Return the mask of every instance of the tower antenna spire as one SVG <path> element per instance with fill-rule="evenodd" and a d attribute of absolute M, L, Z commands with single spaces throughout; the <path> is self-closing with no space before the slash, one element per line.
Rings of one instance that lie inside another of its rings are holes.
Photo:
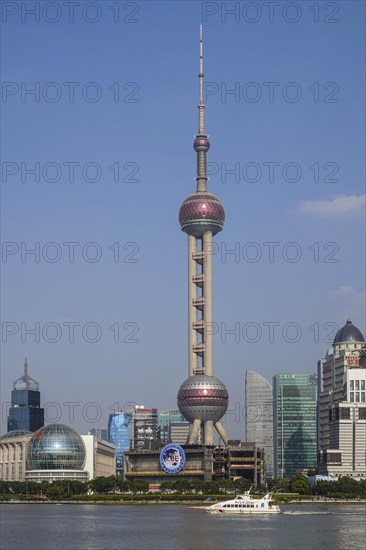
<path fill-rule="evenodd" d="M 23 376 L 24 380 L 28 387 L 29 383 L 28 365 L 28 357 L 26 354 L 24 362 L 24 372 Z"/>
<path fill-rule="evenodd" d="M 39 390 L 39 386 L 37 381 L 32 378 L 29 374 L 28 369 L 28 355 L 26 355 L 24 361 L 24 371 L 22 376 L 16 380 L 13 384 L 13 388 L 16 389 L 21 389 L 17 386 L 20 384 L 22 390 L 23 389 L 38 391 Z"/>
<path fill-rule="evenodd" d="M 198 111 L 199 115 L 198 126 L 198 132 L 195 139 L 194 148 L 197 154 L 197 173 L 196 177 L 197 185 L 197 192 L 207 192 L 207 160 L 206 155 L 209 149 L 210 145 L 205 129 L 204 120 L 204 111 L 205 107 L 203 99 L 204 74 L 203 71 L 203 36 L 202 25 L 200 25 L 200 49 L 199 80 L 199 98 Z"/>
<path fill-rule="evenodd" d="M 204 79 L 203 66 L 203 28 L 201 23 L 200 28 L 200 61 L 199 84 L 199 115 L 200 113 L 199 120 L 199 134 L 204 133 L 204 113 L 203 90 Z"/>

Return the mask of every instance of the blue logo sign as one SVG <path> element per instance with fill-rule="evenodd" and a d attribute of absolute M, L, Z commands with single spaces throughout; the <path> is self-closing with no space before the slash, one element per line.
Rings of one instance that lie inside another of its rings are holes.
<path fill-rule="evenodd" d="M 186 459 L 184 449 L 180 445 L 176 444 L 167 444 L 162 450 L 160 454 L 160 463 L 161 467 L 166 473 L 171 474 L 176 474 L 182 470 L 185 464 Z"/>

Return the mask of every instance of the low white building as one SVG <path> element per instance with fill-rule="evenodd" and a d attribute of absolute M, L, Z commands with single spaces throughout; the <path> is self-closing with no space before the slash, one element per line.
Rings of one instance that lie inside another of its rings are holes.
<path fill-rule="evenodd" d="M 83 440 L 86 450 L 86 456 L 84 468 L 88 473 L 88 480 L 102 476 L 107 477 L 112 475 L 116 475 L 116 449 L 114 445 L 93 435 L 89 434 L 80 436 Z"/>
<path fill-rule="evenodd" d="M 6 433 L 0 437 L 0 480 L 9 481 L 25 481 L 27 447 L 29 441 L 33 435 L 32 432 L 24 430 L 16 430 Z"/>

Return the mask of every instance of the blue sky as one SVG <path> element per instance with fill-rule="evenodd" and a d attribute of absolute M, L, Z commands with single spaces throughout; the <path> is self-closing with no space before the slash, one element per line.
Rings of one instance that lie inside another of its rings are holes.
<path fill-rule="evenodd" d="M 76 6 L 73 23 L 64 3 L 39 14 L 39 21 L 24 11 L 24 2 L 10 2 L 3 15 L 2 58 L 2 187 L 3 291 L 2 402 L 9 402 L 12 381 L 21 374 L 24 355 L 28 352 L 30 373 L 40 382 L 43 403 L 49 403 L 47 416 L 85 431 L 95 425 L 106 426 L 109 412 L 130 402 L 161 408 L 175 408 L 177 391 L 187 373 L 186 237 L 180 230 L 177 217 L 180 204 L 195 188 L 195 156 L 192 145 L 197 126 L 199 22 L 204 21 L 204 34 L 207 130 L 211 139 L 209 189 L 223 201 L 227 217 L 224 231 L 216 237 L 217 249 L 214 259 L 215 372 L 228 386 L 232 410 L 239 411 L 244 403 L 244 369 L 253 369 L 269 379 L 277 372 L 313 372 L 337 325 L 341 327 L 349 316 L 364 333 L 364 214 L 364 103 L 364 3 L 336 1 L 337 13 L 325 2 L 319 2 L 317 15 L 309 2 L 297 2 L 291 10 L 281 1 L 271 23 L 265 2 L 249 9 L 244 1 L 235 16 L 227 13 L 235 2 L 101 2 Z M 233 437 L 243 437 L 243 418 L 233 414 L 227 420 L 227 429 Z M 39 341 L 23 331 L 39 325 Z M 40 252 L 39 261 L 24 251 L 37 247 Z M 66 402 L 76 402 L 72 419 Z M 76 323 L 74 338 L 70 338 L 70 323 Z M 25 171 L 36 166 L 39 178 Z M 2 431 L 6 430 L 3 406 Z M 38 95 L 25 94 L 32 87 Z M 74 246 L 74 262 L 69 259 Z"/>

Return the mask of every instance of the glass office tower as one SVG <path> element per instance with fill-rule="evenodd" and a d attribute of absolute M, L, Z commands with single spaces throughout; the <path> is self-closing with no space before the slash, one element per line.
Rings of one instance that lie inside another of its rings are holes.
<path fill-rule="evenodd" d="M 274 416 L 273 420 L 274 432 L 274 473 L 276 479 L 296 474 L 306 468 L 315 468 L 317 463 L 317 376 L 304 374 L 278 374 L 273 377 Z"/>
<path fill-rule="evenodd" d="M 172 422 L 184 422 L 185 420 L 179 410 L 175 409 L 175 410 L 158 411 L 158 417 L 157 421 L 158 423 L 157 434 L 157 438 L 163 441 L 169 441 L 170 435 L 170 426 Z"/>
<path fill-rule="evenodd" d="M 123 411 L 109 415 L 108 430 L 108 441 L 116 446 L 116 475 L 123 475 L 124 453 L 130 449 L 133 410 L 126 411 Z"/>
<path fill-rule="evenodd" d="M 247 370 L 245 376 L 245 427 L 246 441 L 255 443 L 257 447 L 263 447 L 264 451 L 264 464 L 265 478 L 273 479 L 274 473 L 273 438 L 273 394 L 271 384 L 259 374 L 251 370 Z"/>

